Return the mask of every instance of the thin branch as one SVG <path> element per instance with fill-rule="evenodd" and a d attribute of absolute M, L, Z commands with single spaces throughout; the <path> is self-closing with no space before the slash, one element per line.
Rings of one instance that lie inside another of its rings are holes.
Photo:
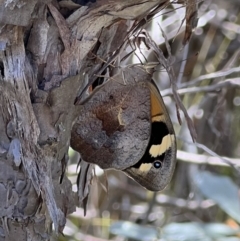
<path fill-rule="evenodd" d="M 167 207 L 170 207 L 179 208 L 183 210 L 191 210 L 204 209 L 208 209 L 214 206 L 215 206 L 215 202 L 209 199 L 201 201 L 197 200 L 188 200 L 180 198 L 177 198 L 162 194 L 158 194 L 156 198 L 156 204 Z M 116 177 L 111 177 L 111 181 L 109 178 L 109 184 L 110 188 L 118 188 L 119 192 L 122 190 L 145 202 L 149 202 L 149 198 L 145 191 L 143 191 L 141 187 L 137 188 L 137 187 L 130 184 L 126 185 L 118 180 L 117 179 Z"/>
<path fill-rule="evenodd" d="M 166 37 L 165 33 L 162 31 L 163 36 L 165 39 L 169 57 L 165 58 L 163 53 L 161 49 L 158 46 L 152 39 L 148 33 L 147 31 L 143 30 L 142 32 L 145 36 L 147 45 L 151 47 L 151 48 L 154 52 L 158 60 L 163 66 L 166 70 L 168 74 L 172 87 L 172 91 L 177 108 L 177 114 L 179 122 L 181 123 L 181 121 L 179 111 L 179 107 L 183 112 L 192 138 L 194 142 L 195 141 L 197 135 L 192 121 L 188 114 L 186 109 L 181 100 L 180 96 L 178 95 L 175 74 L 171 63 L 172 59 L 171 50 Z"/>
<path fill-rule="evenodd" d="M 180 88 L 186 87 L 193 86 L 200 82 L 204 80 L 217 78 L 227 76 L 233 73 L 237 73 L 240 72 L 240 67 L 236 67 L 234 68 L 230 68 L 232 69 L 222 71 L 218 71 L 216 72 L 204 75 L 199 76 L 201 77 L 196 78 L 189 82 L 181 84 Z"/>
<path fill-rule="evenodd" d="M 184 151 L 178 150 L 177 153 L 177 159 L 182 161 L 197 164 L 205 164 L 217 166 L 232 166 L 232 165 L 240 167 L 240 159 L 234 158 L 223 157 L 209 156 L 201 154 L 189 153 Z M 222 159 L 227 160 L 228 163 L 227 163 Z"/>
<path fill-rule="evenodd" d="M 237 78 L 227 79 L 225 80 L 212 85 L 206 86 L 196 87 L 192 87 L 180 89 L 177 90 L 178 94 L 181 95 L 193 93 L 206 92 L 214 92 L 218 91 L 223 88 L 235 87 L 240 87 L 240 79 L 238 76 Z M 170 87 L 169 89 L 164 90 L 160 93 L 164 96 L 171 95 L 173 95 L 172 89 Z"/>
<path fill-rule="evenodd" d="M 181 85 L 182 81 L 182 76 L 183 78 L 184 71 L 186 64 L 187 57 L 189 50 L 189 43 L 187 43 L 184 48 L 183 55 L 183 62 L 182 60 L 181 64 L 177 80 L 177 84 L 178 86 Z"/>
<path fill-rule="evenodd" d="M 234 159 L 236 160 L 232 162 L 232 160 L 235 160 L 233 159 L 232 159 L 218 155 L 218 154 L 206 146 L 200 143 L 193 143 L 186 140 L 182 140 L 185 142 L 192 145 L 196 145 L 199 148 L 203 150 L 209 154 L 213 157 L 217 158 L 223 162 L 221 163 L 224 163 L 230 166 L 236 170 L 238 174 L 240 174 L 240 170 L 239 166 L 240 168 L 239 162 L 240 160 L 238 159 Z"/>
<path fill-rule="evenodd" d="M 209 199 L 201 201 L 195 200 L 187 200 L 180 198 L 176 198 L 161 194 L 160 193 L 157 197 L 156 202 L 157 203 L 160 205 L 165 206 L 170 206 L 183 209 L 190 210 L 204 209 L 208 209 L 214 206 L 215 204 L 215 202 Z"/>

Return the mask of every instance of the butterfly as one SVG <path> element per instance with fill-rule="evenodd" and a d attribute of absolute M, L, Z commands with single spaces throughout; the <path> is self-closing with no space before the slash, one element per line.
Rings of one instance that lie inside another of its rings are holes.
<path fill-rule="evenodd" d="M 162 98 L 156 86 L 152 81 L 152 75 L 143 68 L 139 66 L 131 66 L 123 69 L 99 87 L 95 88 L 91 95 L 83 101 L 75 123 L 72 128 L 70 146 L 75 150 L 80 153 L 82 159 L 87 162 L 99 165 L 103 169 L 108 169 L 112 168 L 123 172 L 145 188 L 152 191 L 159 191 L 164 189 L 171 180 L 176 164 L 176 139 L 172 123 Z"/>

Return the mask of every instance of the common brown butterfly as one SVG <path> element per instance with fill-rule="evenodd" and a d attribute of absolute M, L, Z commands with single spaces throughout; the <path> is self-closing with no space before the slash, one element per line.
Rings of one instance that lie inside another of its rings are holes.
<path fill-rule="evenodd" d="M 77 119 L 72 129 L 70 144 L 72 148 L 80 153 L 83 160 L 87 162 L 99 165 L 103 169 L 113 168 L 122 171 L 132 178 L 148 190 L 157 191 L 164 189 L 171 179 L 173 174 L 176 162 L 176 141 L 173 126 L 162 98 L 156 86 L 151 81 L 151 74 L 138 65 L 125 68 L 106 82 L 94 90 L 90 96 L 80 103 L 82 107 L 78 114 Z"/>

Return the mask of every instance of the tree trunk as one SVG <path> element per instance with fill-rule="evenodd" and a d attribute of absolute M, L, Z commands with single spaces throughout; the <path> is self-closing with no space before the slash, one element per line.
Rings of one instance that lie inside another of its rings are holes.
<path fill-rule="evenodd" d="M 100 71 L 105 61 L 113 58 L 114 51 L 119 50 L 127 40 L 129 28 L 133 32 L 147 21 L 147 16 L 151 16 L 170 3 L 166 0 L 121 0 L 117 1 L 99 0 L 86 6 L 81 6 L 70 1 L 45 1 L 30 0 L 2 1 L 0 7 L 0 150 L 0 240 L 50 240 L 52 233 L 52 221 L 56 231 L 61 233 L 64 227 L 66 215 L 73 212 L 76 206 L 76 194 L 72 192 L 72 185 L 65 175 L 65 169 L 68 159 L 68 150 L 71 130 L 76 114 L 75 102 L 84 87 L 86 80 L 92 80 L 94 75 Z"/>

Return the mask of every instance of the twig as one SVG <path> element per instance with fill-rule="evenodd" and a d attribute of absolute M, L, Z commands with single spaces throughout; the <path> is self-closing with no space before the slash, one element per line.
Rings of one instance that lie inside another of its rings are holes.
<path fill-rule="evenodd" d="M 240 168 L 239 170 L 240 165 L 238 164 L 239 162 L 239 160 L 234 162 L 231 162 L 231 159 L 224 157 L 221 156 L 216 153 L 206 146 L 200 143 L 193 143 L 186 140 L 183 141 L 189 144 L 195 145 L 199 148 L 203 150 L 212 156 L 216 158 L 217 158 L 223 162 L 221 163 L 223 163 L 227 164 L 235 169 L 238 173 L 239 174 L 240 172 Z"/>
<path fill-rule="evenodd" d="M 167 195 L 160 194 L 157 196 L 156 203 L 160 204 L 158 205 L 166 206 L 170 206 L 188 210 L 207 209 L 214 206 L 215 204 L 215 202 L 209 199 L 201 201 L 191 200 L 187 200 L 180 198 L 176 198 L 167 196 Z"/>
<path fill-rule="evenodd" d="M 182 161 L 197 164 L 205 164 L 217 166 L 230 166 L 230 164 L 227 164 L 231 162 L 231 166 L 233 165 L 240 167 L 240 159 L 234 158 L 223 157 L 221 158 L 214 156 L 209 156 L 201 154 L 189 153 L 184 151 L 178 150 L 177 153 L 177 159 Z M 223 161 L 222 158 L 227 161 L 229 162 L 227 163 Z"/>
<path fill-rule="evenodd" d="M 225 80 L 212 85 L 207 86 L 195 87 L 186 88 L 180 89 L 177 90 L 178 94 L 181 95 L 193 93 L 204 92 L 213 92 L 218 91 L 223 88 L 228 87 L 233 87 L 237 86 L 240 87 L 240 79 L 239 77 L 237 78 L 227 79 Z M 169 88 L 169 89 L 164 90 L 160 93 L 164 96 L 171 95 L 173 95 L 172 90 L 172 89 Z"/>
<path fill-rule="evenodd" d="M 157 192 L 154 192 L 154 193 L 150 201 L 149 203 L 148 201 L 148 209 L 145 213 L 144 215 L 144 219 L 142 220 L 142 224 L 147 224 L 148 222 L 149 215 L 152 213 L 153 208 L 155 205 L 156 204 Z"/>
<path fill-rule="evenodd" d="M 183 55 L 183 62 L 182 60 L 181 64 L 177 80 L 177 85 L 179 86 L 181 84 L 183 75 L 184 74 L 184 70 L 186 65 L 187 56 L 189 51 L 189 43 L 187 43 L 184 48 Z"/>
<path fill-rule="evenodd" d="M 151 48 L 154 52 L 158 60 L 163 66 L 166 70 L 168 74 L 172 87 L 172 91 L 177 108 L 177 114 L 179 122 L 181 122 L 179 111 L 179 107 L 183 112 L 192 138 L 194 142 L 195 141 L 197 136 L 193 123 L 187 112 L 187 111 L 183 104 L 177 91 L 177 86 L 175 80 L 175 76 L 174 71 L 171 64 L 172 56 L 170 51 L 171 51 L 169 44 L 166 42 L 166 46 L 168 51 L 169 58 L 165 58 L 163 53 L 162 51 L 152 39 L 148 33 L 147 31 L 143 30 L 142 32 L 145 36 L 147 45 L 151 47 Z M 162 33 L 165 39 L 167 41 L 166 35 L 163 31 Z"/>
<path fill-rule="evenodd" d="M 115 61 L 124 48 L 126 43 L 123 43 L 115 52 L 109 59 L 108 61 L 105 61 L 105 64 L 100 69 L 92 78 L 89 82 L 84 88 L 78 97 L 76 98 L 75 103 L 75 104 L 79 104 L 81 100 L 81 98 L 84 93 L 89 87 L 90 86 L 91 86 L 98 77 L 98 75 L 102 75 L 101 74 L 111 63 Z"/>
<path fill-rule="evenodd" d="M 155 204 L 156 204 L 167 207 L 174 207 L 187 210 L 208 209 L 215 205 L 215 202 L 209 199 L 201 201 L 193 200 L 188 200 L 180 198 L 177 198 L 162 194 L 157 194 L 156 201 L 155 199 Z M 122 190 L 145 202 L 149 202 L 149 198 L 147 193 L 141 187 L 137 188 L 137 187 L 130 184 L 126 185 L 121 182 L 115 177 L 111 177 L 111 179 L 109 179 L 109 184 L 110 188 L 118 188 L 119 192 Z"/>
<path fill-rule="evenodd" d="M 240 72 L 240 67 L 234 67 L 236 68 L 232 68 L 228 70 L 220 71 L 215 72 L 210 74 L 202 75 L 200 77 L 196 78 L 189 82 L 181 84 L 180 88 L 187 87 L 195 85 L 200 82 L 207 79 L 211 79 L 215 78 L 222 77 L 229 75 L 233 73 Z"/>

